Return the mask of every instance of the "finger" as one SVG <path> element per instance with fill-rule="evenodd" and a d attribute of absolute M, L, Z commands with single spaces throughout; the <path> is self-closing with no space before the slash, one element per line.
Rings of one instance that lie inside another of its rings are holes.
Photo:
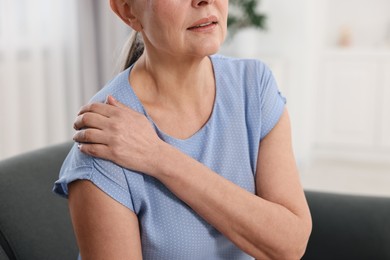
<path fill-rule="evenodd" d="M 122 108 L 129 108 L 129 107 L 120 102 L 113 97 L 114 96 L 109 95 L 108 97 L 107 95 L 106 103 L 111 105 L 114 106 Z"/>
<path fill-rule="evenodd" d="M 99 114 L 106 117 L 110 117 L 115 109 L 113 106 L 103 103 L 91 103 L 81 107 L 78 113 L 78 115 L 85 114 L 83 113 L 91 112 Z"/>
<path fill-rule="evenodd" d="M 144 115 L 133 109 L 125 105 L 114 98 L 113 96 L 109 95 L 106 100 L 106 104 L 108 104 L 115 107 L 124 109 L 130 112 L 130 115 L 135 115 L 139 116 L 140 115 L 144 116 Z M 115 111 L 113 111 L 113 115 L 115 115 Z"/>
<path fill-rule="evenodd" d="M 82 152 L 86 154 L 90 155 L 94 157 L 102 158 L 103 159 L 110 160 L 109 155 L 109 149 L 107 145 L 101 144 L 91 144 L 81 143 L 79 144 L 78 145 L 78 149 Z"/>
<path fill-rule="evenodd" d="M 76 132 L 73 137 L 73 141 L 80 143 L 99 144 L 103 144 L 105 145 L 109 143 L 109 135 L 106 134 L 101 130 L 90 128 L 86 129 L 84 129 Z"/>
<path fill-rule="evenodd" d="M 92 112 L 86 112 L 82 114 L 77 116 L 74 122 L 73 129 L 78 130 L 85 128 L 90 128 L 103 129 L 107 128 L 109 124 L 108 120 L 110 120 L 108 118 L 100 114 Z"/>

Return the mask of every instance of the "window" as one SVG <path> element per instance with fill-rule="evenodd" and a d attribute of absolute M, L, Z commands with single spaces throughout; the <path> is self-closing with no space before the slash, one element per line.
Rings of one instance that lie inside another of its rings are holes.
<path fill-rule="evenodd" d="M 2 119 L 0 129 L 0 157 L 10 156 L 23 151 L 37 148 L 46 144 L 70 139 L 69 113 L 74 112 L 68 110 L 70 96 L 72 87 L 79 87 L 75 83 L 78 76 L 77 67 L 77 25 L 75 1 L 69 0 L 0 0 L 0 96 L 2 100 L 0 104 L 0 115 Z"/>

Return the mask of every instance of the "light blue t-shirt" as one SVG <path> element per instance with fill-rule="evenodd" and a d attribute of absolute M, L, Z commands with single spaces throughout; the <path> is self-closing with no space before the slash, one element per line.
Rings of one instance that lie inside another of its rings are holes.
<path fill-rule="evenodd" d="M 184 140 L 176 139 L 159 130 L 145 111 L 140 101 L 129 84 L 128 78 L 131 68 L 122 72 L 92 98 L 92 102 L 103 102 L 109 94 L 114 96 L 118 101 L 147 116 L 160 138 L 208 167 L 220 175 L 252 193 L 255 193 L 255 177 L 259 144 L 277 123 L 284 109 L 285 100 L 279 92 L 275 81 L 268 67 L 259 61 L 244 59 L 236 59 L 215 55 L 210 57 L 213 65 L 216 83 L 216 96 L 212 113 L 207 123 L 192 136 Z M 55 183 L 54 192 L 64 196 L 68 195 L 67 185 L 74 180 L 83 179 L 89 180 L 110 196 L 137 214 L 140 225 L 143 258 L 147 260 L 151 259 L 164 260 L 233 259 L 254 259 L 243 252 L 172 193 L 158 180 L 142 173 L 123 168 L 109 161 L 92 157 L 81 153 L 75 144 L 63 164 L 59 178 Z"/>

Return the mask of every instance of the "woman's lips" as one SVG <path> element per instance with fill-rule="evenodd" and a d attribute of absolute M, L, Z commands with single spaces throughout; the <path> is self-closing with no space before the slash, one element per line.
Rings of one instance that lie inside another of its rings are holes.
<path fill-rule="evenodd" d="M 209 16 L 209 17 L 201 19 L 192 24 L 188 29 L 189 30 L 200 30 L 213 28 L 218 24 L 218 20 L 216 16 Z"/>
<path fill-rule="evenodd" d="M 195 31 L 201 31 L 208 30 L 213 28 L 218 24 L 215 22 L 209 22 L 211 23 L 206 23 L 195 26 L 188 28 L 188 30 Z"/>

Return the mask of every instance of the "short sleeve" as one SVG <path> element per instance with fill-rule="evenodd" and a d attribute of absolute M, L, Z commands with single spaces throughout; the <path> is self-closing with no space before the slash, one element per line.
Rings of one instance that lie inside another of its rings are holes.
<path fill-rule="evenodd" d="M 80 151 L 75 143 L 64 162 L 61 168 L 59 178 L 55 183 L 53 189 L 54 192 L 66 198 L 68 197 L 68 184 L 77 180 L 89 180 L 109 196 L 134 212 L 134 207 L 132 198 L 126 177 L 125 172 L 123 168 L 109 161 L 92 157 L 81 152 Z"/>
<path fill-rule="evenodd" d="M 260 77 L 260 93 L 261 127 L 261 131 L 260 140 L 262 140 L 275 126 L 278 122 L 283 112 L 286 103 L 286 99 L 281 93 L 278 89 L 276 81 L 270 69 L 265 65 L 260 63 L 262 68 L 262 77 Z"/>

